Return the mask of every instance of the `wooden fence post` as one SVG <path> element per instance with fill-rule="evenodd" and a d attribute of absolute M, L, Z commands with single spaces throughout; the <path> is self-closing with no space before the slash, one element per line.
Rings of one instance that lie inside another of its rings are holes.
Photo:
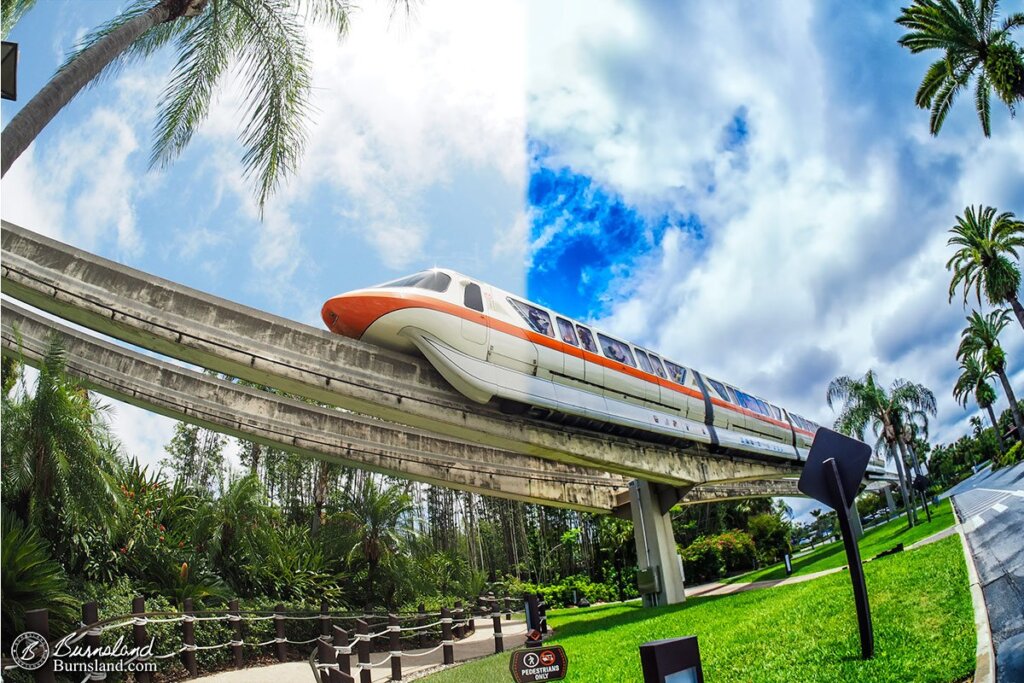
<path fill-rule="evenodd" d="M 283 615 L 284 608 L 283 604 L 279 603 L 274 607 L 275 654 L 279 662 L 285 662 L 287 657 L 286 646 L 285 625 Z"/>
<path fill-rule="evenodd" d="M 358 658 L 360 673 L 360 683 L 372 683 L 370 666 L 370 648 L 369 631 L 367 622 L 361 619 L 356 619 L 356 627 Z"/>
<path fill-rule="evenodd" d="M 492 620 L 494 641 L 495 653 L 500 653 L 504 651 L 503 642 L 503 638 L 500 612 L 495 611 L 492 616 Z"/>
<path fill-rule="evenodd" d="M 132 628 L 134 644 L 137 647 L 142 647 L 148 644 L 148 641 L 145 624 L 136 621 Z M 145 602 L 143 596 L 135 596 L 132 602 L 132 609 L 133 615 L 140 615 L 134 617 L 133 621 L 145 619 L 141 615 L 145 613 Z M 151 678 L 149 672 L 140 671 L 134 673 L 135 678 L 138 683 L 150 683 Z"/>
<path fill-rule="evenodd" d="M 331 642 L 332 638 L 331 632 L 332 623 L 329 614 L 329 609 L 328 602 L 326 600 L 321 601 L 320 612 L 320 628 L 321 634 L 320 639 L 326 642 Z"/>
<path fill-rule="evenodd" d="M 512 612 L 511 605 L 512 601 L 511 597 L 506 595 L 504 598 L 505 616 L 506 621 L 511 621 Z"/>
<path fill-rule="evenodd" d="M 25 617 L 25 630 L 37 633 L 47 641 L 50 639 L 50 632 L 48 618 L 48 610 L 44 609 L 26 610 Z M 53 658 L 48 657 L 45 663 L 40 667 L 32 672 L 32 675 L 34 683 L 54 683 L 55 679 Z"/>
<path fill-rule="evenodd" d="M 197 661 L 195 647 L 195 626 L 193 614 L 193 600 L 187 597 L 183 602 L 184 612 L 185 616 L 182 622 L 182 629 L 184 650 L 181 654 L 182 663 L 190 676 L 193 677 L 197 676 Z"/>
<path fill-rule="evenodd" d="M 82 604 L 82 623 L 90 627 L 94 624 L 99 621 L 98 614 L 98 604 L 94 601 Z M 92 630 L 91 627 L 84 640 L 86 646 L 90 648 L 99 648 L 101 644 L 100 640 L 101 630 Z"/>
<path fill-rule="evenodd" d="M 234 664 L 235 668 L 239 669 L 243 667 L 242 644 L 242 624 L 241 617 L 239 613 L 239 601 L 236 597 L 229 602 L 229 620 L 233 622 L 233 627 L 234 637 L 232 641 L 231 649 L 233 654 Z"/>
<path fill-rule="evenodd" d="M 337 665 L 337 655 L 332 645 L 320 638 L 317 643 L 317 657 L 318 663 L 322 666 Z M 319 676 L 322 683 L 330 683 L 330 669 L 319 668 Z"/>
<path fill-rule="evenodd" d="M 442 640 L 443 664 L 450 664 L 454 663 L 452 623 L 451 611 L 446 607 L 442 607 L 441 612 Z"/>
<path fill-rule="evenodd" d="M 349 639 L 349 635 L 347 631 L 336 625 L 333 630 L 334 634 L 333 644 L 338 655 L 338 665 L 341 672 L 347 675 L 351 674 L 350 660 L 351 652 L 351 647 Z"/>
<path fill-rule="evenodd" d="M 454 637 L 457 639 L 463 639 L 465 630 L 462 623 L 463 615 L 463 605 L 462 601 L 455 601 L 454 606 L 455 607 L 454 614 L 455 623 L 454 630 Z"/>
<path fill-rule="evenodd" d="M 423 627 L 428 623 L 427 621 L 425 605 L 423 602 L 418 605 L 418 614 L 416 622 L 416 627 Z M 425 628 L 421 628 L 418 632 L 416 639 L 416 642 L 419 647 L 424 647 L 426 642 L 427 636 Z"/>
<path fill-rule="evenodd" d="M 402 658 L 400 638 L 401 629 L 398 616 L 390 613 L 388 619 L 389 641 L 389 653 L 391 657 L 391 680 L 396 681 L 402 680 Z"/>

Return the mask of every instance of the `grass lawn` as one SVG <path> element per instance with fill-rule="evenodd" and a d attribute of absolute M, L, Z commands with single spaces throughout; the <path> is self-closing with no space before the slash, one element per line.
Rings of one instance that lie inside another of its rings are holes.
<path fill-rule="evenodd" d="M 867 531 L 859 543 L 862 560 L 868 560 L 902 542 L 905 547 L 954 525 L 949 499 L 940 501 L 940 505 L 931 507 L 932 521 L 928 522 L 922 508 L 919 512 L 920 523 L 912 529 L 908 527 L 905 514 Z M 843 542 L 839 541 L 818 547 L 810 552 L 793 560 L 793 575 L 801 575 L 846 565 L 846 556 Z M 784 563 L 778 564 L 726 579 L 726 583 L 748 582 L 786 578 Z"/>
<path fill-rule="evenodd" d="M 962 680 L 974 671 L 975 634 L 966 567 L 959 538 L 951 537 L 917 550 L 890 557 L 865 565 L 877 649 L 874 659 L 862 662 L 850 581 L 846 571 L 802 583 L 718 597 L 689 599 L 685 604 L 646 610 L 632 603 L 549 611 L 549 619 L 557 634 L 549 641 L 564 646 L 569 660 L 568 680 L 580 683 L 617 683 L 642 680 L 637 647 L 650 640 L 697 634 L 706 680 L 717 683 L 736 682 L 911 682 L 949 683 Z M 432 683 L 472 683 L 510 681 L 508 652 L 465 664 L 423 679 Z"/>

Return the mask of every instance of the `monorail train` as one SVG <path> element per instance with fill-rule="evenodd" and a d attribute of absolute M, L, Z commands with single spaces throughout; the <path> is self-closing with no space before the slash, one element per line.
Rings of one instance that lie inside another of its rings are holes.
<path fill-rule="evenodd" d="M 372 287 L 334 296 L 323 305 L 322 317 L 328 328 L 336 333 L 400 351 L 422 353 L 453 387 L 470 399 L 484 404 L 495 398 L 504 405 L 538 407 L 593 420 L 775 458 L 805 460 L 818 425 L 794 413 L 695 370 L 480 281 L 446 269 L 434 269 Z"/>

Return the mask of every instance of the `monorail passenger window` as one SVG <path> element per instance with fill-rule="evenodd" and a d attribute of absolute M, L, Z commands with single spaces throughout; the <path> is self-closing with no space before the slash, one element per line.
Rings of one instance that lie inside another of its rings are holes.
<path fill-rule="evenodd" d="M 471 283 L 465 286 L 464 299 L 464 305 L 469 308 L 483 313 L 484 308 L 481 289 L 479 285 L 475 283 Z"/>
<path fill-rule="evenodd" d="M 576 328 L 579 334 L 579 337 L 582 347 L 589 352 L 597 354 L 599 350 L 591 332 L 587 328 L 577 325 Z"/>
<path fill-rule="evenodd" d="M 725 385 L 718 381 L 708 378 L 708 382 L 723 399 L 734 402 L 734 399 L 730 398 L 729 394 L 726 390 Z"/>
<path fill-rule="evenodd" d="M 648 353 L 649 358 L 656 374 L 663 379 L 667 378 L 667 376 L 661 361 L 655 354 Z"/>
<path fill-rule="evenodd" d="M 598 332 L 598 337 L 605 355 L 609 358 L 632 367 L 637 367 L 634 360 L 629 346 L 623 343 L 608 337 Z"/>
<path fill-rule="evenodd" d="M 570 344 L 574 346 L 579 346 L 576 336 L 572 323 L 564 318 L 558 317 L 556 319 L 562 341 Z"/>
<path fill-rule="evenodd" d="M 645 352 L 639 349 L 635 349 L 635 354 L 641 368 L 647 373 L 654 374 L 650 361 Z"/>
<path fill-rule="evenodd" d="M 772 404 L 767 404 L 771 412 L 775 419 L 781 420 L 782 418 L 781 410 L 776 406 Z"/>
<path fill-rule="evenodd" d="M 416 288 L 425 289 L 441 293 L 446 291 L 451 281 L 450 276 L 445 273 L 438 271 L 425 271 L 416 274 L 381 284 L 376 286 L 376 288 Z"/>
<path fill-rule="evenodd" d="M 679 384 L 685 384 L 686 373 L 686 369 L 671 362 L 666 360 L 665 365 L 668 371 L 670 379 Z"/>
<path fill-rule="evenodd" d="M 517 311 L 534 331 L 550 337 L 554 337 L 551 320 L 547 312 L 529 304 L 509 298 L 507 299 Z"/>

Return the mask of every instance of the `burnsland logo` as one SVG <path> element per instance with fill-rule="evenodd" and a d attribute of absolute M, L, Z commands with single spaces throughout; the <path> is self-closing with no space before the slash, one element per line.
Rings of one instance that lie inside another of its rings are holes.
<path fill-rule="evenodd" d="M 23 633 L 16 637 L 12 644 L 11 657 L 17 666 L 28 671 L 33 671 L 43 666 L 49 658 L 49 646 L 45 638 L 41 634 L 31 631 Z"/>

